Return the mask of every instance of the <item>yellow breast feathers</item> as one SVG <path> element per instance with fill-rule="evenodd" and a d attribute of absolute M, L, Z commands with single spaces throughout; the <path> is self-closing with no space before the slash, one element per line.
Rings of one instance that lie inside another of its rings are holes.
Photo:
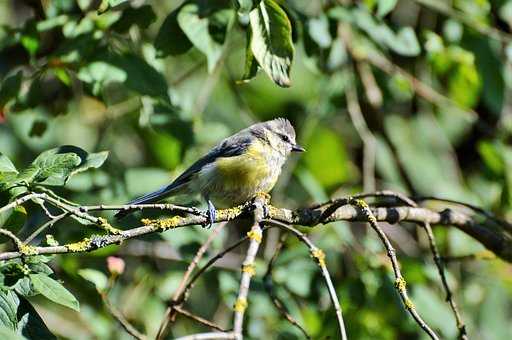
<path fill-rule="evenodd" d="M 261 142 L 256 141 L 251 144 L 246 151 L 240 155 L 233 157 L 220 158 L 216 160 L 216 168 L 219 174 L 222 178 L 223 183 L 226 188 L 249 187 L 260 187 L 261 183 L 268 181 L 268 177 L 272 175 L 272 170 L 268 161 L 264 154 L 265 150 Z"/>

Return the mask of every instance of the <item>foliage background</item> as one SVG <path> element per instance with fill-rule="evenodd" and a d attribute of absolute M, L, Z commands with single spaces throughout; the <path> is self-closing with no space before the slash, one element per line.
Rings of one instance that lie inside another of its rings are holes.
<path fill-rule="evenodd" d="M 293 1 L 279 2 L 291 20 L 295 51 L 288 88 L 279 87 L 262 70 L 249 82 L 240 82 L 245 75 L 247 17 L 245 7 L 253 2 L 244 0 L 237 14 L 231 1 L 189 1 L 191 13 L 175 18 L 181 1 L 16 1 L 0 0 L 0 150 L 19 168 L 25 168 L 41 151 L 70 143 L 91 152 L 109 150 L 109 158 L 101 168 L 75 175 L 58 193 L 81 204 L 121 203 L 166 183 L 219 140 L 252 123 L 280 116 L 288 117 L 297 128 L 298 140 L 309 152 L 291 159 L 272 195 L 277 206 L 298 207 L 337 196 L 363 191 L 363 144 L 347 109 L 347 89 L 356 91 L 363 116 L 376 139 L 376 187 L 417 195 L 434 195 L 477 204 L 505 218 L 512 218 L 511 136 L 512 118 L 510 91 L 512 76 L 512 1 L 462 0 L 443 2 L 437 0 Z M 126 262 L 127 269 L 118 279 L 110 297 L 128 319 L 147 335 L 154 335 L 164 314 L 166 301 L 176 288 L 188 263 L 209 232 L 198 227 L 168 232 L 85 255 L 56 256 L 49 265 L 80 302 L 80 314 L 36 296 L 30 300 L 53 333 L 63 338 L 129 338 L 103 307 L 94 287 L 77 274 L 79 269 L 90 268 L 106 272 L 105 256 L 118 253 Z M 375 235 L 367 232 L 365 225 L 338 223 L 310 230 L 311 238 L 328 253 L 327 262 L 340 296 L 349 336 L 355 339 L 423 338 L 421 332 L 405 313 L 394 291 L 388 261 Z M 503 339 L 511 334 L 511 266 L 499 260 L 454 262 L 449 265 L 449 281 L 473 339 Z M 290 239 L 275 268 L 276 291 L 296 318 L 316 338 L 336 335 L 336 323 L 318 272 L 304 248 Z M 399 257 L 418 310 L 443 338 L 457 337 L 455 323 L 444 298 L 424 235 L 413 225 L 385 227 L 399 251 Z M 243 249 L 228 256 L 223 267 L 210 271 L 195 289 L 186 308 L 229 326 Z M 278 315 L 264 291 L 260 278 L 279 238 L 272 232 L 260 253 L 247 316 L 247 333 L 250 338 L 301 338 L 301 334 Z M 435 229 L 443 255 L 463 255 L 482 251 L 482 246 L 460 232 L 446 228 Z M 86 232 L 79 224 L 68 222 L 56 225 L 50 232 L 61 242 L 79 239 Z M 44 220 L 44 214 L 35 205 L 24 219 L 21 233 L 27 235 Z M 215 242 L 210 255 L 243 232 L 243 226 L 229 226 Z M 187 319 L 179 318 L 172 331 L 177 336 L 204 330 Z M 285 54 L 290 52 L 289 41 L 281 40 L 275 44 Z M 352 34 L 348 44 L 338 35 L 344 26 Z M 375 56 L 385 56 L 392 67 L 388 73 Z M 278 83 L 287 77 L 281 73 L 273 77 Z M 122 223 L 134 226 L 136 218 Z M 421 90 L 427 84 L 434 92 Z"/>

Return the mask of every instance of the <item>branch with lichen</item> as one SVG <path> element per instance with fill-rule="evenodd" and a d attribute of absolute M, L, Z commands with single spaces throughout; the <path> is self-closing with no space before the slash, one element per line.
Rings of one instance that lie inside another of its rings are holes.
<path fill-rule="evenodd" d="M 308 333 L 299 323 L 288 311 L 284 303 L 277 295 L 274 291 L 273 272 L 274 265 L 282 249 L 283 249 L 284 243 L 288 234 L 283 233 L 280 240 L 276 247 L 273 255 L 268 263 L 266 273 L 264 274 L 263 281 L 264 287 L 271 301 L 275 307 L 279 312 L 288 322 L 299 330 L 303 334 L 306 339 L 312 339 Z"/>
<path fill-rule="evenodd" d="M 243 322 L 245 311 L 248 305 L 248 296 L 250 283 L 252 278 L 255 274 L 255 259 L 261 243 L 262 241 L 263 233 L 261 225 L 265 212 L 266 199 L 262 197 L 258 197 L 254 200 L 253 223 L 251 228 L 247 235 L 250 241 L 245 258 L 242 264 L 242 274 L 240 282 L 238 295 L 234 305 L 234 324 L 233 331 L 237 337 L 237 339 L 242 339 Z"/>
<path fill-rule="evenodd" d="M 346 340 L 347 336 L 341 308 L 333 283 L 326 265 L 325 254 L 321 249 L 316 246 L 301 232 L 292 226 L 279 222 L 271 220 L 265 220 L 264 223 L 275 226 L 292 233 L 303 243 L 309 248 L 310 254 L 320 268 L 322 275 L 327 286 L 330 298 L 335 310 L 337 318 L 341 339 Z"/>
<path fill-rule="evenodd" d="M 395 275 L 395 283 L 394 285 L 406 309 L 420 327 L 429 335 L 431 339 L 438 340 L 439 338 L 429 326 L 425 322 L 417 312 L 413 303 L 408 295 L 406 287 L 406 282 L 401 272 L 399 264 L 396 256 L 396 252 L 386 235 L 379 226 L 376 219 L 366 202 L 360 199 L 349 199 L 348 203 L 360 209 L 366 216 L 369 224 L 379 237 L 387 251 L 387 254 L 391 262 L 394 275 Z"/>
<path fill-rule="evenodd" d="M 441 211 L 418 207 L 405 206 L 403 200 L 409 199 L 393 193 L 386 192 L 353 196 L 359 198 L 364 198 L 373 196 L 384 200 L 385 206 L 374 206 L 370 208 L 373 215 L 378 221 L 384 221 L 390 223 L 406 222 L 419 223 L 428 223 L 433 226 L 452 226 L 471 236 L 499 257 L 508 262 L 512 262 L 512 236 L 504 226 L 510 223 L 497 223 L 494 219 L 484 218 L 483 222 L 471 215 L 447 208 Z M 110 234 L 93 235 L 73 243 L 55 246 L 29 246 L 23 251 L 18 250 L 0 253 L 0 261 L 25 256 L 88 252 L 115 244 L 119 244 L 127 240 L 149 234 L 167 231 L 176 228 L 208 224 L 208 219 L 205 213 L 198 213 L 159 219 L 143 219 L 140 226 Z M 313 227 L 323 224 L 339 221 L 352 221 L 367 222 L 367 216 L 360 209 L 342 204 L 348 198 L 342 198 L 315 205 L 309 208 L 293 210 L 268 206 L 268 218 L 289 224 Z M 218 210 L 215 223 L 234 220 L 248 215 L 253 208 L 249 203 L 238 207 Z M 17 207 L 32 199 L 44 199 L 48 196 L 38 193 L 31 193 L 1 208 L 0 212 Z M 79 211 L 89 211 L 90 206 L 83 206 L 68 212 L 72 215 Z M 165 204 L 153 204 L 150 209 L 166 209 L 170 206 Z M 102 211 L 95 205 L 96 211 Z M 52 202 L 58 205 L 58 200 Z M 173 205 L 171 210 L 177 207 Z"/>
<path fill-rule="evenodd" d="M 240 338 L 251 278 L 254 273 L 254 262 L 263 230 L 272 227 L 279 227 L 292 233 L 309 247 L 311 255 L 320 267 L 325 280 L 340 323 L 340 330 L 344 330 L 338 301 L 325 264 L 325 254 L 317 248 L 299 231 L 291 225 L 299 225 L 310 227 L 337 221 L 351 221 L 368 222 L 377 233 L 387 250 L 395 276 L 395 287 L 408 311 L 422 328 L 434 339 L 438 338 L 419 316 L 407 294 L 405 281 L 401 273 L 392 245 L 378 225 L 377 221 L 385 221 L 389 223 L 410 222 L 422 225 L 453 226 L 474 238 L 504 260 L 512 262 L 512 238 L 510 224 L 479 208 L 462 203 L 437 198 L 439 202 L 458 204 L 470 208 L 470 213 L 464 213 L 449 208 L 439 211 L 417 206 L 416 202 L 405 196 L 391 192 L 377 192 L 331 200 L 305 208 L 293 210 L 271 206 L 267 202 L 261 203 L 262 197 L 238 207 L 219 210 L 215 222 L 224 222 L 253 216 L 257 222 L 247 235 L 210 259 L 207 264 L 197 270 L 183 287 L 180 296 L 173 300 L 174 310 L 179 313 L 180 306 L 186 301 L 190 291 L 199 277 L 220 258 L 246 241 L 251 241 L 242 269 L 242 276 L 239 293 L 235 305 L 235 316 L 233 332 L 222 332 L 198 334 L 193 338 L 226 336 Z M 0 260 L 47 254 L 79 253 L 88 252 L 149 234 L 162 232 L 177 228 L 198 225 L 206 225 L 209 221 L 206 213 L 197 209 L 169 204 L 154 204 L 139 206 L 100 205 L 90 206 L 81 206 L 46 193 L 31 192 L 0 208 L 0 212 L 4 212 L 33 200 L 44 201 L 62 212 L 58 215 L 49 214 L 50 222 L 57 222 L 69 217 L 85 220 L 101 228 L 103 232 L 71 243 L 61 245 L 33 246 L 28 243 L 46 229 L 44 225 L 38 229 L 24 241 L 3 227 L 0 232 L 14 242 L 14 250 L 0 253 Z M 92 215 L 92 213 L 115 209 L 128 210 L 158 209 L 181 214 L 166 218 L 150 219 L 142 219 L 140 226 L 125 230 L 114 228 L 106 219 Z M 464 330 L 462 321 L 457 320 L 459 331 Z M 374 200 L 370 207 L 361 198 Z M 436 200 L 436 198 L 428 197 L 417 200 Z M 205 320 L 195 316 L 197 323 Z M 441 260 L 438 253 L 435 259 Z M 260 224 L 267 224 L 263 228 Z"/>

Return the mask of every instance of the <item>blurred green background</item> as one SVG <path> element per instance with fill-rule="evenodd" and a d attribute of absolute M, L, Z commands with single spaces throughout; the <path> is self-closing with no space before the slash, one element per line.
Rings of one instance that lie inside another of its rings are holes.
<path fill-rule="evenodd" d="M 42 151 L 64 144 L 76 145 L 90 152 L 109 150 L 109 158 L 101 168 L 75 175 L 58 193 L 80 204 L 121 203 L 169 182 L 219 140 L 255 122 L 282 116 L 291 120 L 307 153 L 291 157 L 272 195 L 275 206 L 294 208 L 367 189 L 390 189 L 413 195 L 434 195 L 476 204 L 504 218 L 512 219 L 512 110 L 510 92 L 512 85 L 512 1 L 453 0 L 278 1 L 291 22 L 295 50 L 288 89 L 279 87 L 261 69 L 253 80 L 243 82 L 248 19 L 236 1 L 188 1 L 202 10 L 196 17 L 175 18 L 182 1 L 0 0 L 0 150 L 19 168 L 24 168 Z M 104 308 L 94 286 L 78 275 L 78 269 L 90 268 L 107 273 L 105 257 L 114 254 L 125 259 L 126 269 L 111 292 L 111 300 L 139 330 L 154 337 L 170 299 L 189 261 L 211 232 L 195 227 L 153 235 L 89 254 L 56 256 L 50 266 L 81 303 L 80 314 L 37 298 L 31 300 L 50 329 L 59 337 L 73 339 L 130 339 Z M 426 337 L 405 312 L 395 292 L 389 263 L 376 236 L 361 224 L 337 223 L 306 230 L 313 241 L 327 253 L 327 263 L 340 298 L 350 339 L 422 339 Z M 500 260 L 459 261 L 448 264 L 448 278 L 472 339 L 506 339 L 512 334 L 512 267 Z M 304 247 L 289 237 L 275 268 L 276 291 L 289 311 L 315 339 L 337 336 L 337 326 L 320 273 Z M 428 249 L 426 235 L 414 225 L 383 226 L 395 245 L 417 310 L 442 338 L 456 338 L 457 330 Z M 239 266 L 244 253 L 242 248 L 228 255 L 222 265 L 209 271 L 198 284 L 185 308 L 229 328 L 240 275 Z M 261 279 L 279 237 L 275 230 L 268 233 L 260 253 L 246 317 L 248 339 L 299 339 L 302 335 L 276 312 L 263 288 Z M 444 256 L 465 255 L 481 251 L 483 246 L 451 227 L 434 230 Z M 375 186 L 363 167 L 365 148 L 348 108 L 347 98 L 359 107 L 375 142 Z M 86 232 L 77 224 L 69 221 L 55 225 L 50 231 L 61 243 L 82 238 Z M 207 254 L 215 254 L 243 231 L 227 226 Z M 175 336 L 208 330 L 180 316 L 172 329 Z M 21 233 L 27 234 L 41 224 L 44 214 L 34 206 Z M 137 225 L 136 217 L 122 222 L 120 228 Z"/>

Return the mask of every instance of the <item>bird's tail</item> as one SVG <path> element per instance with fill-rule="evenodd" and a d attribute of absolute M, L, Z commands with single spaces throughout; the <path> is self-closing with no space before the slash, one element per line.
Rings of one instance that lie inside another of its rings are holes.
<path fill-rule="evenodd" d="M 151 204 L 159 201 L 173 194 L 180 186 L 178 186 L 174 183 L 163 187 L 153 192 L 146 194 L 131 201 L 127 203 L 127 205 L 146 204 Z M 132 212 L 132 210 L 122 210 L 115 214 L 116 219 L 120 219 Z"/>

